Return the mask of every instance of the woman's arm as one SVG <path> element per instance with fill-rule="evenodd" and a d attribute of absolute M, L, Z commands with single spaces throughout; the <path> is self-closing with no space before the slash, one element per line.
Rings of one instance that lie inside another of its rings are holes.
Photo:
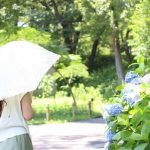
<path fill-rule="evenodd" d="M 30 94 L 29 92 L 25 94 L 21 100 L 21 103 L 22 113 L 25 120 L 31 120 L 32 119 L 34 114 L 32 106 L 32 97 L 31 92 Z"/>

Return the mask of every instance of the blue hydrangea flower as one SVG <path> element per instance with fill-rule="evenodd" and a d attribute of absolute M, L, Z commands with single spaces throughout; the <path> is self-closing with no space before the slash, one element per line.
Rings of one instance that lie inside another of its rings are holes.
<path fill-rule="evenodd" d="M 109 129 L 107 133 L 107 141 L 110 142 L 111 142 L 114 135 L 115 135 L 114 131 L 113 133 L 111 129 Z"/>
<path fill-rule="evenodd" d="M 109 147 L 111 143 L 110 142 L 106 142 L 108 143 L 105 143 L 104 148 L 104 150 L 109 150 Z"/>
<path fill-rule="evenodd" d="M 131 84 L 127 84 L 122 91 L 122 95 L 126 95 L 127 94 L 135 91 L 135 86 Z"/>
<path fill-rule="evenodd" d="M 127 84 L 122 91 L 122 96 L 123 100 L 127 101 L 128 105 L 131 106 L 135 103 L 138 103 L 140 100 L 140 94 L 141 90 L 140 86 L 131 84 Z"/>
<path fill-rule="evenodd" d="M 132 79 L 130 83 L 133 84 L 137 85 L 142 83 L 142 78 L 141 77 L 137 77 L 137 78 Z"/>
<path fill-rule="evenodd" d="M 122 105 L 117 103 L 118 104 L 111 104 L 105 105 L 104 111 L 105 111 L 111 116 L 115 116 L 121 113 L 123 109 Z"/>
<path fill-rule="evenodd" d="M 138 85 L 132 84 L 129 83 L 128 85 L 127 83 L 122 91 L 122 95 L 134 92 L 140 93 L 141 89 L 142 88 Z"/>
<path fill-rule="evenodd" d="M 131 92 L 129 93 L 128 93 L 124 95 L 123 96 L 123 100 L 127 101 L 128 105 L 131 106 L 135 103 L 138 103 L 140 100 L 140 93 L 135 92 Z"/>
<path fill-rule="evenodd" d="M 131 72 L 127 72 L 127 74 L 125 76 L 125 83 L 131 83 L 136 85 L 141 83 L 141 78 L 138 74 L 134 74 L 133 71 L 129 71 Z"/>
<path fill-rule="evenodd" d="M 146 74 L 146 75 L 142 77 L 142 81 L 145 83 L 150 83 L 150 74 Z"/>

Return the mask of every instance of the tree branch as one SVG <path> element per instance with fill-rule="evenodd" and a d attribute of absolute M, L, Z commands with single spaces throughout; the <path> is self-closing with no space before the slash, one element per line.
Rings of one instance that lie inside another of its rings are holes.
<path fill-rule="evenodd" d="M 55 1 L 56 0 L 51 0 L 51 2 L 53 6 L 55 14 L 55 15 L 60 23 L 62 22 L 62 18 L 58 10 L 57 5 Z"/>

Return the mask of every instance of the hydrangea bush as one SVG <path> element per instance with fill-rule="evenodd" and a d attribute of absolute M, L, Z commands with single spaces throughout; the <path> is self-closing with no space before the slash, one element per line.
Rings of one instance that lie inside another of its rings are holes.
<path fill-rule="evenodd" d="M 105 145 L 104 149 L 107 150 L 150 150 L 150 74 L 145 74 L 147 75 L 140 76 L 132 71 L 131 71 L 126 74 L 124 83 L 121 87 L 120 89 L 120 93 L 118 96 L 114 96 L 113 100 L 113 104 L 105 104 L 104 109 L 103 118 L 106 120 L 108 128 L 106 138 L 107 136 L 107 142 Z"/>

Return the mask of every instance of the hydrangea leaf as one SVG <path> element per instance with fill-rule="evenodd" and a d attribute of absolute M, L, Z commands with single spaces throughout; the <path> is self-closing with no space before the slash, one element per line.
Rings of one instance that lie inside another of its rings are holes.
<path fill-rule="evenodd" d="M 119 114 L 117 117 L 118 124 L 128 126 L 129 124 L 129 119 L 127 114 Z"/>
<path fill-rule="evenodd" d="M 134 150 L 145 150 L 146 147 L 148 143 L 141 143 L 143 144 L 138 144 L 138 146 L 136 146 Z"/>

